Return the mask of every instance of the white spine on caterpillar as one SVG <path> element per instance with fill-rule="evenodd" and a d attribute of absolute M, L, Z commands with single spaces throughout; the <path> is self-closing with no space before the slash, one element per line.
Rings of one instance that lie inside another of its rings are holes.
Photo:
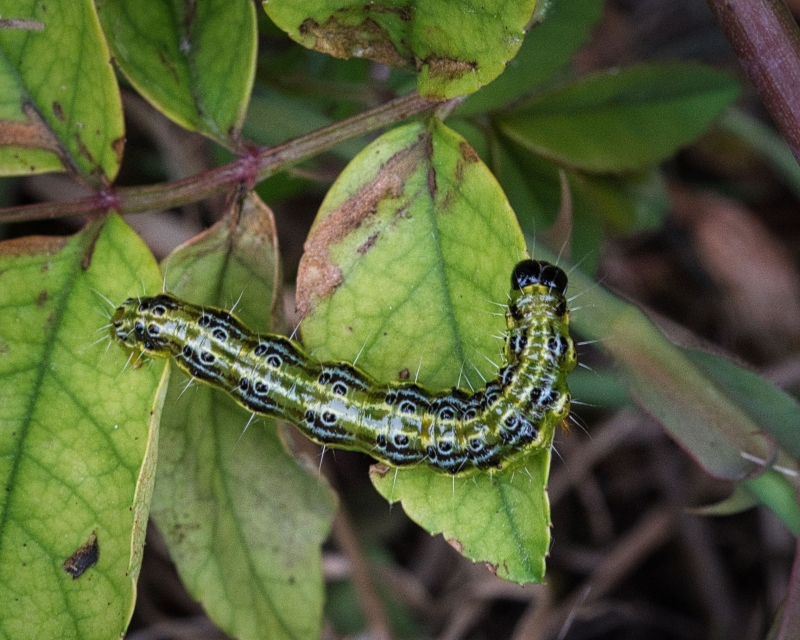
<path fill-rule="evenodd" d="M 569 335 L 569 313 L 566 300 L 567 275 L 558 267 L 543 261 L 525 260 L 516 265 L 511 278 L 511 299 L 506 315 L 508 325 L 503 364 L 496 378 L 487 383 L 485 388 L 470 393 L 457 389 L 437 394 L 413 383 L 397 382 L 382 384 L 349 363 L 321 363 L 308 356 L 300 345 L 282 336 L 253 334 L 235 316 L 224 310 L 191 305 L 169 294 L 125 301 L 112 317 L 112 336 L 134 352 L 155 357 L 173 357 L 178 366 L 192 376 L 228 392 L 249 411 L 291 422 L 313 441 L 331 447 L 362 451 L 393 467 L 424 463 L 440 473 L 459 474 L 511 467 L 522 458 L 549 445 L 554 428 L 567 419 L 571 400 L 565 377 L 577 365 L 574 344 Z"/>

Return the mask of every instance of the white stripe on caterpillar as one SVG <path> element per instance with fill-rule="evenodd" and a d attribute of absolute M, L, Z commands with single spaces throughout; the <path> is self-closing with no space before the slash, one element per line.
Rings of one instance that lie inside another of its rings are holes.
<path fill-rule="evenodd" d="M 569 313 L 565 296 L 567 276 L 559 267 L 542 261 L 525 260 L 517 264 L 511 276 L 511 299 L 506 313 L 507 329 L 503 366 L 485 388 L 469 393 L 455 388 L 445 393 L 434 393 L 412 382 L 380 383 L 350 363 L 321 363 L 308 356 L 299 344 L 282 336 L 253 334 L 229 311 L 188 304 L 169 294 L 125 301 L 113 314 L 112 337 L 139 355 L 174 358 L 178 366 L 190 375 L 228 392 L 236 401 L 250 411 L 294 423 L 308 438 L 324 446 L 362 451 L 387 464 L 398 467 L 424 463 L 436 471 L 456 475 L 511 467 L 522 458 L 549 445 L 553 429 L 566 420 L 571 406 L 566 377 L 576 364 L 575 346 L 569 335 Z"/>

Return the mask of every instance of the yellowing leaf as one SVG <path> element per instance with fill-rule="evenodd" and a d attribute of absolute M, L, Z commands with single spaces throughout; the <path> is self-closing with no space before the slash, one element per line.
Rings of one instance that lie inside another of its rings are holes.
<path fill-rule="evenodd" d="M 158 290 L 161 281 L 152 255 L 119 217 L 94 222 L 72 238 L 31 238 L 0 243 L 0 477 L 3 489 L 0 493 L 0 638 L 14 639 L 33 636 L 53 638 L 111 638 L 123 635 L 133 608 L 154 473 L 156 429 L 160 402 L 154 398 L 164 366 L 144 367 L 136 370 L 126 364 L 129 355 L 110 341 L 108 321 L 111 311 L 103 295 L 116 302 L 140 293 L 143 284 Z"/>
<path fill-rule="evenodd" d="M 329 191 L 310 234 L 297 281 L 300 310 L 308 312 L 302 324 L 303 341 L 319 359 L 353 361 L 380 381 L 414 378 L 431 389 L 480 387 L 497 372 L 502 343 L 494 337 L 504 330 L 503 306 L 507 302 L 511 270 L 525 254 L 518 224 L 495 178 L 462 137 L 436 120 L 402 126 L 378 138 L 353 160 Z M 401 501 L 408 515 L 432 533 L 441 532 L 465 557 L 490 563 L 501 577 L 518 582 L 535 582 L 543 580 L 545 555 L 549 546 L 549 506 L 545 489 L 550 461 L 549 450 L 531 457 L 518 472 L 454 479 L 421 466 L 397 471 L 374 468 L 371 479 L 383 496 L 391 501 Z"/>
<path fill-rule="evenodd" d="M 108 50 L 91 0 L 63 0 L 22 3 L 17 0 L 0 0 L 0 17 L 32 20 L 43 25 L 42 29 L 0 29 L 0 171 L 0 175 L 15 175 L 67 169 L 96 188 L 110 184 L 116 176 L 121 160 L 124 142 L 124 129 L 120 97 Z"/>
<path fill-rule="evenodd" d="M 295 40 L 305 46 L 340 58 L 363 57 L 393 66 L 414 68 L 419 72 L 418 89 L 420 94 L 431 99 L 444 99 L 473 92 L 497 77 L 521 46 L 526 28 L 537 6 L 537 0 L 491 0 L 478 2 L 474 0 L 411 0 L 407 2 L 367 3 L 343 0 L 263 0 L 264 7 L 271 19 Z"/>

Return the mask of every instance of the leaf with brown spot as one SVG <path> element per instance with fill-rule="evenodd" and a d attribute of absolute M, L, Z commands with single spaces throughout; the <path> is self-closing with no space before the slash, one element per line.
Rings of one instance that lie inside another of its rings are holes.
<path fill-rule="evenodd" d="M 157 392 L 163 366 L 159 362 L 137 370 L 126 366 L 129 354 L 109 341 L 109 299 L 115 302 L 142 293 L 142 286 L 158 291 L 162 280 L 150 251 L 118 216 L 96 219 L 81 232 L 69 238 L 29 238 L 0 243 L 0 353 L 0 395 L 3 412 L 0 513 L 0 637 L 27 638 L 32 628 L 43 638 L 122 637 L 132 612 L 152 488 L 157 423 L 161 400 Z"/>
<path fill-rule="evenodd" d="M 249 425 L 247 413 L 225 392 L 204 385 L 184 395 L 185 375 L 174 372 L 161 428 L 158 478 L 152 511 L 186 586 L 220 628 L 233 638 L 284 640 L 319 637 L 323 596 L 320 546 L 327 534 L 334 509 L 334 498 L 324 482 L 304 469 L 287 451 L 274 421 Z M 229 307 L 235 302 L 237 315 L 255 331 L 275 331 L 282 323 L 282 294 L 277 238 L 272 212 L 253 191 L 229 208 L 224 218 L 200 236 L 174 251 L 165 266 L 167 288 L 190 301 Z"/>
<path fill-rule="evenodd" d="M 0 84 L 3 88 L 3 105 L 0 109 L 0 175 L 18 175 L 66 169 L 94 187 L 102 187 L 111 183 L 117 174 L 121 158 L 111 147 L 111 141 L 124 137 L 124 128 L 119 90 L 93 2 L 82 0 L 66 3 L 29 3 L 20 16 L 21 6 L 17 0 L 0 0 L 0 15 L 14 15 L 26 21 L 42 23 L 42 30 L 0 29 Z"/>
<path fill-rule="evenodd" d="M 401 136 L 395 148 L 392 144 L 397 135 L 387 134 L 368 147 L 370 154 L 365 157 L 366 150 L 356 158 L 350 166 L 352 170 L 358 170 L 361 165 L 358 158 L 370 158 L 366 161 L 372 164 L 375 151 L 382 152 L 379 169 L 369 180 L 357 185 L 349 183 L 352 193 L 333 208 L 332 189 L 323 205 L 306 242 L 298 276 L 298 285 L 297 308 L 301 315 L 305 315 L 311 308 L 311 295 L 323 298 L 331 294 L 341 283 L 342 277 L 340 267 L 331 262 L 328 249 L 357 234 L 360 239 L 355 251 L 364 255 L 364 247 L 376 245 L 388 221 L 379 219 L 378 210 L 382 202 L 397 200 L 403 196 L 406 185 L 423 160 L 425 135 L 421 128 L 415 125 L 413 131 L 401 130 L 410 134 Z"/>
<path fill-rule="evenodd" d="M 365 57 L 391 66 L 400 67 L 408 66 L 408 62 L 391 42 L 387 34 L 382 27 L 373 20 L 369 18 L 355 27 L 338 22 L 335 18 L 331 17 L 322 25 L 309 18 L 302 23 L 299 30 L 302 35 L 315 38 L 315 49 L 338 58 Z"/>
<path fill-rule="evenodd" d="M 397 67 L 410 67 L 418 70 L 418 91 L 429 99 L 445 99 L 474 92 L 500 75 L 521 46 L 526 28 L 538 6 L 537 0 L 522 0 L 517 2 L 461 0 L 411 0 L 400 6 L 383 2 L 364 2 L 352 0 L 310 0 L 300 3 L 288 0 L 271 0 L 263 4 L 271 19 L 294 39 L 305 46 L 340 58 L 363 57 Z"/>
<path fill-rule="evenodd" d="M 248 0 L 205 0 L 201 2 L 140 2 L 136 0 L 109 0 L 98 4 L 98 10 L 105 34 L 117 64 L 134 87 L 159 110 L 183 127 L 203 133 L 229 148 L 238 148 L 240 130 L 246 113 L 254 78 L 256 53 L 256 15 L 253 3 Z"/>
<path fill-rule="evenodd" d="M 499 362 L 501 343 L 492 337 L 504 330 L 505 321 L 497 307 L 507 302 L 510 272 L 526 252 L 517 220 L 495 178 L 463 138 L 437 120 L 404 125 L 378 138 L 355 158 L 330 189 L 308 238 L 298 277 L 298 305 L 306 315 L 301 327 L 304 343 L 321 360 L 353 360 L 380 381 L 411 378 L 433 389 L 478 388 L 497 371 L 491 360 Z M 421 466 L 397 471 L 376 465 L 370 477 L 387 501 L 401 501 L 406 512 L 427 530 L 458 541 L 462 553 L 469 559 L 497 564 L 502 578 L 520 582 L 542 581 L 545 555 L 550 545 L 549 508 L 545 487 L 551 456 L 546 452 L 531 457 L 520 472 L 455 479 Z M 485 513 L 499 514 L 487 521 Z"/>

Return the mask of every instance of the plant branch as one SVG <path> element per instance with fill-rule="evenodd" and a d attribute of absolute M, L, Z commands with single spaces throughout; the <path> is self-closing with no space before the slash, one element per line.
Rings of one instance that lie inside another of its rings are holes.
<path fill-rule="evenodd" d="M 770 114 L 790 148 L 796 160 L 800 163 L 800 31 L 790 12 L 782 0 L 706 0 Z"/>
<path fill-rule="evenodd" d="M 250 189 L 259 182 L 291 165 L 309 158 L 346 140 L 390 125 L 422 112 L 433 109 L 441 103 L 429 102 L 415 93 L 395 99 L 375 108 L 273 147 L 254 148 L 251 153 L 228 164 L 179 181 L 148 186 L 108 189 L 84 198 L 67 201 L 51 202 L 0 209 L 0 222 L 14 222 L 47 219 L 115 210 L 122 214 L 137 213 L 181 206 L 199 201 L 224 191 L 235 185 L 245 183 Z"/>

